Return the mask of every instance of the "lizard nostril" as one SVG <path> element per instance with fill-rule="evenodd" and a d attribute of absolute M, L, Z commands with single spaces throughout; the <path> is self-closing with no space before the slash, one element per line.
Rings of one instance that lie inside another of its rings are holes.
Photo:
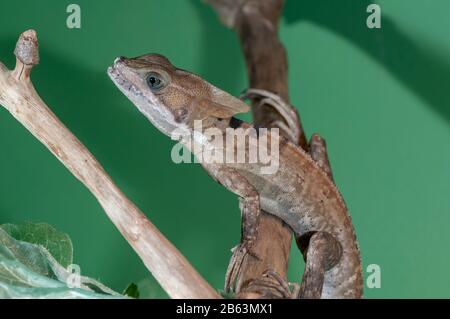
<path fill-rule="evenodd" d="M 122 56 L 117 57 L 114 61 L 114 64 L 116 64 L 124 61 L 125 58 Z"/>

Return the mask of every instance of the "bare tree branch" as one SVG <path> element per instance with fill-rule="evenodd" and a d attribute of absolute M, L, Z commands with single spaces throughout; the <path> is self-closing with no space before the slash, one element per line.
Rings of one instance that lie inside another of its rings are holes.
<path fill-rule="evenodd" d="M 174 246 L 169 242 L 147 218 L 120 190 L 113 182 L 96 159 L 76 137 L 65 127 L 40 98 L 36 92 L 30 78 L 31 69 L 39 62 L 38 44 L 36 34 L 32 29 L 23 33 L 20 37 L 16 47 L 15 54 L 17 59 L 15 69 L 11 72 L 0 62 L 0 103 L 65 165 L 75 177 L 79 179 L 94 195 L 108 216 L 139 256 L 143 262 L 171 298 L 220 298 L 216 291 L 206 282 Z"/>

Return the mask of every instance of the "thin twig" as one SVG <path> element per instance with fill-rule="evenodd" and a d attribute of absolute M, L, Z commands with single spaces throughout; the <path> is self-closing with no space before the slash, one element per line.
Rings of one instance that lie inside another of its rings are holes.
<path fill-rule="evenodd" d="M 113 182 L 96 159 L 78 139 L 69 131 L 51 111 L 37 94 L 30 79 L 31 70 L 39 61 L 37 35 L 32 29 L 23 33 L 20 37 L 16 47 L 15 54 L 17 59 L 15 69 L 11 72 L 0 62 L 0 103 L 41 142 L 91 191 L 116 227 L 137 253 L 143 262 L 170 297 L 175 298 L 220 298 L 216 291 L 206 282 L 182 255 L 160 232 L 132 202 L 127 198 Z"/>

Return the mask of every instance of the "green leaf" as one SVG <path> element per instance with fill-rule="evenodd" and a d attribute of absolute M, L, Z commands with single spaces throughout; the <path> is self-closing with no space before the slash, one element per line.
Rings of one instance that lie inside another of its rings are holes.
<path fill-rule="evenodd" d="M 128 298 L 119 294 L 95 280 L 72 271 L 73 265 L 67 269 L 57 261 L 43 245 L 39 245 L 15 239 L 0 226 L 0 298 L 88 298 L 93 299 Z M 15 232 L 19 229 L 11 226 L 6 227 L 11 231 Z M 25 233 L 14 233 L 19 235 L 23 238 L 29 238 Z M 71 242 L 67 236 L 63 240 Z M 56 232 L 46 232 L 50 235 Z M 48 230 L 48 226 L 43 228 Z"/>
<path fill-rule="evenodd" d="M 124 290 L 123 295 L 126 295 L 132 298 L 139 299 L 140 294 L 139 291 L 138 286 L 134 283 L 130 283 L 126 289 Z"/>
<path fill-rule="evenodd" d="M 31 223 L 27 222 L 22 224 L 5 224 L 0 226 L 2 228 L 12 237 L 17 240 L 37 245 L 43 246 L 56 260 L 60 264 L 65 268 L 73 263 L 73 247 L 69 235 L 57 230 L 51 225 L 44 223 Z"/>

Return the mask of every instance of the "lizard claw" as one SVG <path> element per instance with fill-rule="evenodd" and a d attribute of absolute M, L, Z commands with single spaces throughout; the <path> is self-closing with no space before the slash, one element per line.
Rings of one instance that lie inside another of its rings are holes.
<path fill-rule="evenodd" d="M 261 295 L 261 298 L 267 299 L 294 299 L 298 298 L 299 285 L 295 283 L 295 284 L 286 282 L 278 273 L 272 270 L 268 270 L 263 273 L 262 278 L 254 279 L 245 289 L 246 292 L 256 292 Z M 291 286 L 293 286 L 293 290 L 291 292 Z"/>
<path fill-rule="evenodd" d="M 244 259 L 247 254 L 257 259 L 260 259 L 256 253 L 252 251 L 250 243 L 244 242 L 237 246 L 232 249 L 233 253 L 228 266 L 225 278 L 225 287 L 224 289 L 227 293 L 231 291 L 236 280 L 241 271 L 242 265 Z"/>
<path fill-rule="evenodd" d="M 232 289 L 235 282 L 241 270 L 242 264 L 244 257 L 248 254 L 247 247 L 242 243 L 232 249 L 232 253 L 233 253 L 228 266 L 225 278 L 225 292 L 229 293 Z"/>
<path fill-rule="evenodd" d="M 282 292 L 283 298 L 293 299 L 297 299 L 299 294 L 300 286 L 298 283 L 286 282 L 287 281 L 276 272 L 272 270 L 268 270 L 264 273 L 263 277 L 264 275 L 268 280 L 272 280 L 279 285 L 280 289 L 278 290 Z M 291 289 L 292 286 L 292 291 Z"/>

